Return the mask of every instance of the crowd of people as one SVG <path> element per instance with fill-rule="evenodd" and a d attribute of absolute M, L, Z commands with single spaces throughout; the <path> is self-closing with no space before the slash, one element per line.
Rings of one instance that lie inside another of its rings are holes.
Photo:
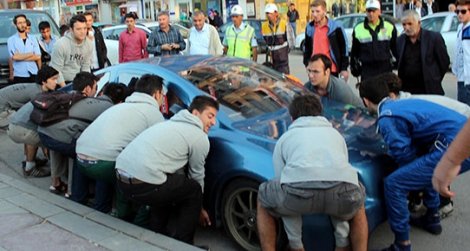
<path fill-rule="evenodd" d="M 259 188 L 257 214 L 258 231 L 262 250 L 276 250 L 277 219 L 282 219 L 291 250 L 303 250 L 302 235 L 302 214 L 321 213 L 331 215 L 337 250 L 366 250 L 368 235 L 367 219 L 364 207 L 366 192 L 357 173 L 349 163 L 346 141 L 322 114 L 322 99 L 334 100 L 365 109 L 377 117 L 377 127 L 398 167 L 384 179 L 385 204 L 390 225 L 396 240 L 386 250 L 411 250 L 410 223 L 434 234 L 442 233 L 440 219 L 453 211 L 450 184 L 457 175 L 470 169 L 468 145 L 470 106 L 470 0 L 457 0 L 455 11 L 460 22 L 455 57 L 451 68 L 457 77 L 458 101 L 443 96 L 442 81 L 451 64 L 442 35 L 422 28 L 420 20 L 427 13 L 435 12 L 432 0 L 421 6 L 418 0 L 400 15 L 404 31 L 399 35 L 394 25 L 381 17 L 381 3 L 376 0 L 368 0 L 365 4 L 367 15 L 353 30 L 351 52 L 343 26 L 328 16 L 326 0 L 315 0 L 310 6 L 312 20 L 306 26 L 303 59 L 309 81 L 304 86 L 311 94 L 295 97 L 288 108 L 293 121 L 287 132 L 280 137 L 273 152 L 274 179 L 261 184 Z M 182 110 L 166 121 L 160 111 L 165 94 L 163 79 L 154 75 L 144 75 L 128 84 L 109 83 L 97 94 L 97 77 L 92 73 L 110 65 L 102 32 L 93 26 L 93 14 L 84 13 L 72 17 L 61 38 L 51 36 L 51 25 L 46 21 L 39 23 L 40 38 L 29 36 L 27 17 L 21 13 L 11 20 L 19 31 L 8 39 L 11 85 L 0 90 L 0 126 L 8 128 L 7 134 L 15 143 L 24 144 L 23 174 L 27 177 L 51 177 L 50 191 L 83 204 L 88 204 L 90 182 L 95 181 L 94 209 L 140 224 L 149 213 L 148 228 L 193 245 L 196 224 L 213 225 L 202 204 L 204 188 L 204 164 L 209 151 L 208 132 L 215 123 L 220 104 L 209 96 L 197 96 L 187 109 Z M 189 55 L 223 55 L 257 61 L 258 44 L 254 28 L 243 19 L 245 12 L 239 4 L 230 9 L 232 24 L 226 29 L 224 39 L 220 41 L 216 27 L 221 26 L 217 11 L 211 11 L 208 17 L 202 10 L 191 13 L 192 26 L 187 43 L 178 30 L 171 25 L 168 11 L 157 14 L 159 25 L 147 40 L 146 34 L 136 26 L 136 15 L 128 12 L 123 19 L 128 28 L 119 35 L 119 64 L 153 56 L 171 56 L 181 54 L 185 49 Z M 290 36 L 294 33 L 299 15 L 293 3 L 289 5 L 288 20 L 281 19 L 277 4 L 265 4 L 266 21 L 260 27 L 267 46 L 265 65 L 285 74 L 290 74 L 289 64 Z M 37 96 L 52 92 L 68 83 L 79 97 L 71 103 L 67 117 L 51 124 L 39 124 L 32 121 Z M 425 214 L 410 218 L 410 209 L 418 205 L 420 200 L 426 209 Z M 350 74 L 361 79 L 358 84 L 359 96 L 347 84 Z M 39 147 L 47 159 L 36 158 Z M 174 142 L 164 146 L 154 138 Z M 63 179 L 70 172 L 68 184 Z"/>

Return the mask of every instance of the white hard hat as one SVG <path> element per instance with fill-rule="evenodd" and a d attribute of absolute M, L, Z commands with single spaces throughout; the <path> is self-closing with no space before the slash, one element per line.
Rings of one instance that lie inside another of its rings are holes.
<path fill-rule="evenodd" d="M 380 4 L 381 3 L 377 0 L 368 0 L 366 3 L 366 9 L 376 9 L 380 10 L 381 9 Z"/>
<path fill-rule="evenodd" d="M 278 12 L 278 10 L 277 6 L 273 3 L 268 3 L 265 7 L 265 13 L 271 13 Z"/>
<path fill-rule="evenodd" d="M 241 6 L 239 5 L 234 5 L 231 10 L 230 15 L 233 16 L 241 16 L 239 15 L 243 16 L 243 10 Z"/>

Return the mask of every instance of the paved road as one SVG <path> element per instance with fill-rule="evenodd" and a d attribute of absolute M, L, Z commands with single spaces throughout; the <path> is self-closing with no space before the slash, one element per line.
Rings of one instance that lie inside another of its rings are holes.
<path fill-rule="evenodd" d="M 433 236 L 418 229 L 412 229 L 411 234 L 411 239 L 415 250 L 444 250 L 448 251 L 459 250 L 469 250 L 470 238 L 468 238 L 470 230 L 470 193 L 465 193 L 465 191 L 470 191 L 470 175 L 467 174 L 460 177 L 452 187 L 457 192 L 457 196 L 455 200 L 455 211 L 453 215 L 443 221 L 444 232 L 439 236 Z M 0 152 L 5 157 L 1 161 L 6 165 L 0 165 L 0 173 L 23 180 L 42 189 L 47 190 L 50 180 L 49 178 L 24 179 L 21 174 L 20 163 L 22 159 L 22 146 L 13 143 L 4 132 L 0 131 Z M 199 229 L 196 238 L 196 244 L 210 245 L 211 250 L 241 250 L 238 246 L 225 235 L 224 231 L 221 229 Z M 393 241 L 393 237 L 386 222 L 375 230 L 370 237 L 370 249 L 376 249 L 386 247 Z M 299 52 L 293 52 L 290 56 L 290 63 L 291 73 L 303 81 L 307 81 L 307 76 L 303 65 L 301 56 Z M 447 96 L 455 98 L 456 96 L 455 77 L 448 73 L 444 81 L 444 86 Z M 356 81 L 350 78 L 349 84 L 353 87 Z M 264 60 L 264 56 L 259 56 L 260 60 Z"/>

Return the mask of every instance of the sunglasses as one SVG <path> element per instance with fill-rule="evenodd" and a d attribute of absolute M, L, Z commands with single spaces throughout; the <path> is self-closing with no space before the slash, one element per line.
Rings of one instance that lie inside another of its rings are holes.
<path fill-rule="evenodd" d="M 457 9 L 456 8 L 455 12 L 457 16 L 460 12 L 463 16 L 464 15 L 466 14 L 468 10 L 466 9 L 459 9 L 461 10 Z"/>
<path fill-rule="evenodd" d="M 374 12 L 378 9 L 368 8 L 370 9 L 366 9 L 366 12 Z"/>

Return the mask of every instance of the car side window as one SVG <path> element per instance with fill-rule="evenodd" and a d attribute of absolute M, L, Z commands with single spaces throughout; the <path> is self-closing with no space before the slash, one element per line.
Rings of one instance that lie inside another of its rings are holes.
<path fill-rule="evenodd" d="M 451 24 L 449 31 L 456 32 L 458 28 L 459 22 L 457 16 L 453 16 Z"/>
<path fill-rule="evenodd" d="M 97 91 L 98 89 L 97 93 L 99 93 L 102 88 L 103 88 L 105 84 L 109 82 L 111 73 L 109 72 L 105 72 L 103 76 L 100 76 L 100 78 L 98 82 L 97 83 Z"/>

